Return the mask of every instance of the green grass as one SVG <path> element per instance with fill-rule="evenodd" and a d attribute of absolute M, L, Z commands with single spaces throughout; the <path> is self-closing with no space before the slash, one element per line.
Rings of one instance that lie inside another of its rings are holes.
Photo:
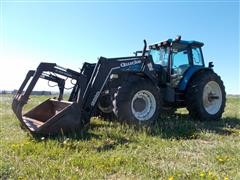
<path fill-rule="evenodd" d="M 44 138 L 34 139 L 26 132 L 21 129 L 18 122 L 11 109 L 11 96 L 1 96 L 0 101 L 1 128 L 0 129 L 0 178 L 5 179 L 77 179 L 81 178 L 86 179 L 188 179 L 240 179 L 240 98 L 232 97 L 228 97 L 225 112 L 222 119 L 217 122 L 202 122 L 190 120 L 185 109 L 178 110 L 177 114 L 171 117 L 162 118 L 153 130 L 145 129 L 139 130 L 114 122 L 107 122 L 96 118 L 92 118 L 90 129 L 75 136 L 66 137 L 62 136 L 51 138 Z M 42 101 L 45 97 L 37 97 L 26 107 L 28 109 Z"/>

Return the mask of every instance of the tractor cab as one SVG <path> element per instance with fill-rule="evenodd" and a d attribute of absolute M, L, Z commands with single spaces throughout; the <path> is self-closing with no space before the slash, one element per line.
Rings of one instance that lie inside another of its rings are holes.
<path fill-rule="evenodd" d="M 178 36 L 175 40 L 169 39 L 165 41 L 152 45 L 149 46 L 149 50 L 148 52 L 151 56 L 155 65 L 155 69 L 162 72 L 166 73 L 166 82 L 171 83 L 169 84 L 173 87 L 177 87 L 186 73 L 188 71 L 192 68 L 197 66 L 200 68 L 204 67 L 204 61 L 202 52 L 201 48 L 204 44 L 200 42 L 196 41 L 185 41 L 181 40 L 181 36 Z"/>

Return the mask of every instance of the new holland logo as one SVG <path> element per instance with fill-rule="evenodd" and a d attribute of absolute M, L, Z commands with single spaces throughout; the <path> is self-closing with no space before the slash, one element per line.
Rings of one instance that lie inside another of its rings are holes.
<path fill-rule="evenodd" d="M 120 65 L 120 67 L 124 67 L 134 65 L 142 63 L 141 62 L 141 60 L 133 60 L 135 61 L 127 62 L 122 62 Z"/>

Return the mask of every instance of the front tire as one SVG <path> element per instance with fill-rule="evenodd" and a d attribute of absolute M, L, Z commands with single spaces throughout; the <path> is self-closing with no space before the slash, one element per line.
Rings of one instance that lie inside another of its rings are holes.
<path fill-rule="evenodd" d="M 191 117 L 195 119 L 204 120 L 216 120 L 220 119 L 224 111 L 226 101 L 226 97 L 225 88 L 221 79 L 217 74 L 212 71 L 208 71 L 199 74 L 193 78 L 189 85 L 186 93 L 187 107 L 188 110 Z"/>
<path fill-rule="evenodd" d="M 152 84 L 151 82 L 144 79 L 143 79 L 138 78 L 134 80 L 130 80 L 124 83 L 123 84 L 118 90 L 115 94 L 115 97 L 113 103 L 114 108 L 113 109 L 114 113 L 119 120 L 123 122 L 126 122 L 131 124 L 140 125 L 149 125 L 155 122 L 158 118 L 160 114 L 160 106 L 161 108 L 160 99 L 160 92 L 157 87 Z"/>

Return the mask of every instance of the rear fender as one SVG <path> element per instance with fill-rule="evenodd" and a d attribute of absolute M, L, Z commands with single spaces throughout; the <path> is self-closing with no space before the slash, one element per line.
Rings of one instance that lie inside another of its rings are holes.
<path fill-rule="evenodd" d="M 208 71 L 212 71 L 212 69 L 211 68 L 207 68 L 202 66 L 194 66 L 190 67 L 184 74 L 183 77 L 179 83 L 178 86 L 178 90 L 183 91 L 185 91 L 188 85 L 188 84 L 194 76 L 200 73 L 202 73 Z"/>

